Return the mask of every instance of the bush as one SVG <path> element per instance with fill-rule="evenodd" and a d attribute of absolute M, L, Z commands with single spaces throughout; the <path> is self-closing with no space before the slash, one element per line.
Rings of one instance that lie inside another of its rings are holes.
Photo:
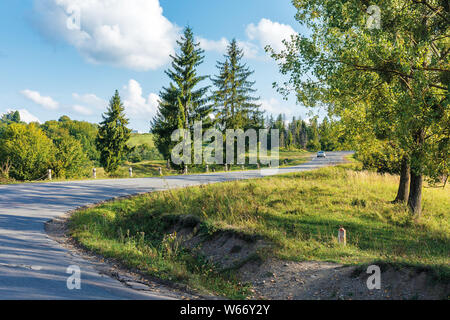
<path fill-rule="evenodd" d="M 90 169 L 90 163 L 85 154 L 84 153 L 81 143 L 67 133 L 64 133 L 54 138 L 54 142 L 56 149 L 55 158 L 52 167 L 57 177 L 64 178 L 71 178 L 85 176 L 89 175 Z"/>
<path fill-rule="evenodd" d="M 55 132 L 57 132 L 63 129 L 67 132 L 75 139 L 80 142 L 84 152 L 88 158 L 98 164 L 99 158 L 99 153 L 96 147 L 95 142 L 98 130 L 98 126 L 89 122 L 72 120 L 68 116 L 63 116 L 57 121 L 53 121 L 55 120 L 45 122 L 41 127 L 49 137 L 53 137 Z"/>
<path fill-rule="evenodd" d="M 12 123 L 5 128 L 0 138 L 0 162 L 4 164 L 8 158 L 11 164 L 11 168 L 9 173 L 12 178 L 19 180 L 36 180 L 46 175 L 46 173 L 53 159 L 54 147 L 52 142 L 39 127 L 36 123 L 27 124 Z"/>

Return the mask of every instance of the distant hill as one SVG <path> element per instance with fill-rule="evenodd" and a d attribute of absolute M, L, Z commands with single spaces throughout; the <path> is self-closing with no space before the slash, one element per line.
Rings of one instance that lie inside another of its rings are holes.
<path fill-rule="evenodd" d="M 153 134 L 149 133 L 139 134 L 141 133 L 132 133 L 131 136 L 130 140 L 128 141 L 128 145 L 131 146 L 136 146 L 144 144 L 148 144 L 151 148 L 154 148 L 155 144 L 154 146 Z"/>

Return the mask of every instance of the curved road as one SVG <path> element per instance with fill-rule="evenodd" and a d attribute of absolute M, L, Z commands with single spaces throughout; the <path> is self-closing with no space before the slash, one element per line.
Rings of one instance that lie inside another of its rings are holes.
<path fill-rule="evenodd" d="M 0 185 L 0 299 L 165 299 L 161 295 L 130 289 L 115 279 L 99 274 L 91 263 L 73 254 L 48 237 L 44 230 L 44 223 L 78 207 L 116 197 L 160 190 L 170 188 L 243 179 L 257 178 L 267 175 L 309 170 L 341 162 L 349 152 L 329 152 L 326 159 L 313 158 L 310 162 L 293 167 L 279 169 L 279 171 L 249 171 L 203 174 L 154 178 L 79 181 L 71 182 L 35 183 L 11 185 Z M 81 270 L 81 290 L 68 290 L 66 283 L 69 275 L 65 272 L 70 265 L 78 265 Z"/>

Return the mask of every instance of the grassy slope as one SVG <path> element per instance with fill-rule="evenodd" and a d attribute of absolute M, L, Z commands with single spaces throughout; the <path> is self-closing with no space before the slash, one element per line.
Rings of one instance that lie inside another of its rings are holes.
<path fill-rule="evenodd" d="M 194 287 L 209 290 L 234 298 L 245 296 L 246 288 L 239 285 L 232 275 L 218 272 L 199 258 L 195 258 L 178 248 L 174 250 L 171 238 L 164 234 L 168 216 L 191 214 L 203 220 L 204 232 L 220 229 L 231 229 L 250 234 L 263 236 L 274 244 L 273 250 L 265 253 L 287 260 L 318 260 L 333 261 L 348 264 L 363 264 L 374 261 L 414 265 L 433 269 L 442 279 L 449 280 L 450 224 L 450 194 L 449 189 L 424 188 L 423 217 L 416 223 L 403 205 L 389 203 L 395 194 L 398 177 L 356 170 L 356 164 L 337 167 L 330 167 L 310 172 L 305 172 L 255 180 L 232 182 L 155 193 L 102 205 L 96 208 L 78 212 L 73 216 L 71 228 L 74 237 L 84 245 L 107 256 L 113 256 L 156 277 L 184 282 Z M 348 245 L 344 248 L 336 242 L 337 230 L 342 225 L 348 230 Z"/>
<path fill-rule="evenodd" d="M 153 136 L 151 133 L 146 133 L 142 134 L 136 133 L 132 133 L 128 143 L 129 146 L 135 146 L 144 144 L 148 144 L 152 149 L 154 147 L 154 143 Z"/>

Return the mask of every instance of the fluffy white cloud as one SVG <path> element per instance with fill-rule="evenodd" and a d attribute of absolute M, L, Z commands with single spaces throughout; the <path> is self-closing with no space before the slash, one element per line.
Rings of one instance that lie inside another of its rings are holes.
<path fill-rule="evenodd" d="M 209 40 L 205 38 L 199 37 L 196 40 L 200 43 L 200 47 L 206 51 L 214 51 L 220 53 L 225 54 L 230 41 L 224 37 L 219 40 Z M 243 50 L 244 56 L 246 58 L 256 58 L 259 53 L 259 47 L 251 42 L 245 41 L 237 41 L 238 46 Z"/>
<path fill-rule="evenodd" d="M 291 26 L 272 21 L 268 19 L 263 18 L 257 25 L 253 24 L 248 25 L 246 29 L 246 33 L 249 39 L 253 41 L 258 41 L 263 48 L 269 45 L 277 52 L 283 51 L 284 47 L 283 40 L 290 40 L 292 35 L 298 35 Z"/>
<path fill-rule="evenodd" d="M 55 110 L 59 108 L 59 103 L 54 100 L 50 97 L 46 96 L 42 96 L 39 92 L 26 89 L 21 91 L 21 94 L 26 97 L 26 98 L 43 107 L 50 110 Z"/>
<path fill-rule="evenodd" d="M 141 86 L 135 79 L 131 79 L 125 87 L 124 85 L 124 100 L 123 102 L 125 109 L 126 114 L 132 118 L 134 118 L 138 116 L 143 117 L 150 119 L 155 115 L 158 107 L 159 96 L 151 92 L 146 99 L 143 95 L 143 91 Z"/>
<path fill-rule="evenodd" d="M 263 99 L 258 102 L 261 104 L 261 108 L 269 113 L 277 113 L 280 107 L 279 101 L 277 99 L 273 98 L 269 99 L 270 100 Z"/>
<path fill-rule="evenodd" d="M 126 85 L 124 85 L 121 94 L 126 115 L 134 122 L 143 120 L 147 121 L 155 115 L 157 111 L 159 96 L 151 92 L 148 96 L 144 97 L 141 85 L 135 79 L 130 79 Z M 108 106 L 108 102 L 94 94 L 83 94 L 73 93 L 72 95 L 73 99 L 81 103 L 81 104 L 76 103 L 70 107 L 71 109 L 79 114 L 87 116 L 104 112 Z"/>
<path fill-rule="evenodd" d="M 261 108 L 267 112 L 269 114 L 273 114 L 271 115 L 277 116 L 280 114 L 284 114 L 285 116 L 289 118 L 299 113 L 300 110 L 298 110 L 294 107 L 282 104 L 280 101 L 275 98 L 272 98 L 268 99 L 261 99 L 258 104 L 261 104 Z"/>
<path fill-rule="evenodd" d="M 238 41 L 237 43 L 239 47 L 243 50 L 244 56 L 244 57 L 252 59 L 254 58 L 258 58 L 260 50 L 259 50 L 258 46 L 250 42 L 246 41 Z"/>
<path fill-rule="evenodd" d="M 27 123 L 33 122 L 37 122 L 40 123 L 40 120 L 35 116 L 31 114 L 28 110 L 24 109 L 21 109 L 16 111 L 19 111 L 21 121 L 23 121 Z M 8 109 L 6 113 L 8 113 L 17 110 L 14 110 Z"/>
<path fill-rule="evenodd" d="M 84 115 L 88 116 L 93 114 L 92 108 L 91 110 L 90 108 L 80 105 L 75 105 L 72 107 L 74 111 L 82 115 Z"/>
<path fill-rule="evenodd" d="M 72 96 L 75 100 L 79 101 L 91 107 L 98 109 L 102 109 L 106 108 L 107 104 L 107 101 L 98 97 L 94 94 L 85 94 L 81 95 L 73 92 Z"/>
<path fill-rule="evenodd" d="M 34 0 L 34 9 L 36 13 L 37 24 L 44 35 L 52 39 L 65 41 L 76 48 L 89 62 L 106 64 L 138 70 L 146 70 L 159 68 L 169 61 L 169 55 L 174 53 L 175 42 L 178 36 L 179 28 L 163 16 L 163 11 L 158 0 Z"/>
<path fill-rule="evenodd" d="M 229 41 L 225 38 L 224 37 L 219 40 L 215 41 L 216 40 L 209 40 L 205 38 L 200 37 L 196 37 L 196 41 L 200 43 L 200 46 L 203 50 L 208 51 L 215 51 L 221 53 L 225 53 L 227 47 L 229 43 Z"/>
<path fill-rule="evenodd" d="M 261 52 L 263 52 L 265 47 L 269 44 L 275 51 L 279 52 L 284 49 L 284 45 L 282 41 L 285 39 L 290 40 L 292 35 L 298 35 L 291 26 L 272 21 L 264 18 L 256 25 L 252 23 L 246 27 L 247 40 L 238 40 L 238 46 L 244 51 L 244 57 L 252 59 L 257 58 L 262 58 Z M 219 40 L 210 40 L 202 37 L 198 37 L 197 40 L 202 48 L 207 51 L 215 51 L 221 53 L 225 53 L 230 40 L 223 37 Z"/>

